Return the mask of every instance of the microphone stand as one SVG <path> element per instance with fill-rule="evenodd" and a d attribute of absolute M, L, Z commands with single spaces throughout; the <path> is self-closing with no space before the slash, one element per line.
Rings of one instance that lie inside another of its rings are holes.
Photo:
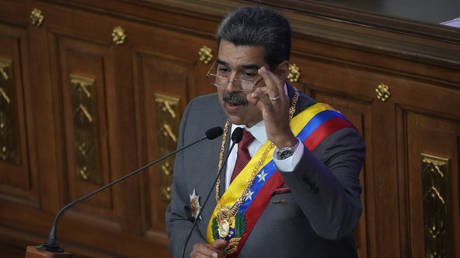
<path fill-rule="evenodd" d="M 135 170 L 130 173 L 115 180 L 110 183 L 83 196 L 78 199 L 71 202 L 64 206 L 57 214 L 54 220 L 48 239 L 47 243 L 40 245 L 37 249 L 42 251 L 57 252 L 63 252 L 64 250 L 60 248 L 56 241 L 56 235 L 57 223 L 61 215 L 67 210 L 72 207 L 79 202 L 87 199 L 99 192 L 100 192 L 112 186 L 113 185 L 125 180 L 127 178 L 137 174 L 149 167 L 162 161 L 189 147 L 198 143 L 206 139 L 212 139 L 216 138 L 222 134 L 222 128 L 218 127 L 210 129 L 206 131 L 206 136 L 193 142 L 166 155 Z"/>

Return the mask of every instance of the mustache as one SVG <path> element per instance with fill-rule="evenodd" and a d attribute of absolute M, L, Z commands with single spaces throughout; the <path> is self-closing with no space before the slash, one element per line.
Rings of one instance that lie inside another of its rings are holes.
<path fill-rule="evenodd" d="M 248 104 L 245 94 L 244 94 L 240 92 L 225 92 L 223 95 L 223 101 L 232 105 L 244 105 Z"/>

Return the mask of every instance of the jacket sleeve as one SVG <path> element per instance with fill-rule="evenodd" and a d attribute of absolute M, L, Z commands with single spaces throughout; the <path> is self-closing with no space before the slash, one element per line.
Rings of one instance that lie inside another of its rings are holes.
<path fill-rule="evenodd" d="M 302 157 L 292 173 L 281 173 L 286 185 L 290 187 L 296 202 L 310 223 L 314 231 L 321 237 L 327 239 L 340 239 L 351 234 L 356 227 L 362 210 L 360 197 L 361 187 L 359 180 L 359 175 L 365 155 L 365 146 L 362 138 L 356 130 L 349 128 L 345 128 L 333 133 L 324 139 L 317 147 L 313 153 L 305 147 Z"/>
<path fill-rule="evenodd" d="M 183 158 L 185 157 L 180 152 L 176 157 L 174 169 L 173 180 L 171 188 L 171 201 L 166 212 L 166 227 L 169 243 L 169 250 L 173 257 L 181 257 L 187 236 L 193 224 L 193 219 L 191 213 L 190 204 L 187 192 L 186 181 Z M 181 122 L 179 139 L 178 144 L 178 148 L 184 146 L 184 135 L 187 129 L 187 123 L 193 101 L 187 106 Z M 194 244 L 200 242 L 207 242 L 195 226 L 185 252 L 185 257 L 189 257 Z"/>

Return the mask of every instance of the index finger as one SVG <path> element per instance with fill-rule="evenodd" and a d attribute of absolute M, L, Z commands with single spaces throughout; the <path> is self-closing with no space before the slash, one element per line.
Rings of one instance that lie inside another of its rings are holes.
<path fill-rule="evenodd" d="M 270 70 L 263 66 L 258 71 L 259 74 L 263 79 L 267 87 L 263 90 L 267 90 L 270 91 L 266 93 L 272 92 L 276 97 L 284 92 L 283 88 L 285 84 L 282 84 L 280 79 L 273 73 Z"/>

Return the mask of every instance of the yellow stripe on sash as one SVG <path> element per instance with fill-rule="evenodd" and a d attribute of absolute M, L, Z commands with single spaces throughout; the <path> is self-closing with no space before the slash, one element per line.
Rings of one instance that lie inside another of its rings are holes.
<path fill-rule="evenodd" d="M 232 182 L 219 201 L 221 207 L 232 207 L 237 202 L 238 198 L 242 195 L 248 184 L 251 184 L 254 179 L 252 174 L 255 167 L 263 168 L 268 163 L 272 160 L 273 153 L 275 148 L 270 149 L 261 167 L 257 166 L 258 161 L 261 159 L 263 154 L 270 145 L 269 139 L 257 152 L 251 159 L 246 166 Z M 311 106 L 294 117 L 290 122 L 290 128 L 294 135 L 298 135 L 308 122 L 317 114 L 325 110 L 332 109 L 329 105 L 320 103 L 318 103 Z M 217 215 L 218 210 L 216 205 L 207 228 L 207 241 L 210 243 L 214 242 L 212 231 L 212 221 Z"/>

